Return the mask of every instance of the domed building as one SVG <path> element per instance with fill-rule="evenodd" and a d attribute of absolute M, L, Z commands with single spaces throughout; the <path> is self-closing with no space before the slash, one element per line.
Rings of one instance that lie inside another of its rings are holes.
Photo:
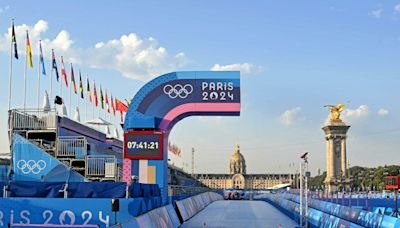
<path fill-rule="evenodd" d="M 246 174 L 246 166 L 244 157 L 240 152 L 240 146 L 237 144 L 234 152 L 232 156 L 231 155 L 230 166 L 230 174 Z"/>
<path fill-rule="evenodd" d="M 237 144 L 232 155 L 231 156 L 229 164 L 229 174 L 196 174 L 195 177 L 201 182 L 211 188 L 230 189 L 230 188 L 239 189 L 268 189 L 280 184 L 287 184 L 291 183 L 291 174 L 246 174 L 246 162 L 244 157 L 240 150 L 240 146 Z"/>

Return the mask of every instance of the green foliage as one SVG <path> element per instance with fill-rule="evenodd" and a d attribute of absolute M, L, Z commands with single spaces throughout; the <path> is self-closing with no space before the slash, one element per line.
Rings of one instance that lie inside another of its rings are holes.
<path fill-rule="evenodd" d="M 387 166 L 385 165 L 384 167 L 380 166 L 375 168 L 369 168 L 357 166 L 351 167 L 349 170 L 349 175 L 351 182 L 351 186 L 353 190 L 357 190 L 358 188 L 362 191 L 369 189 L 373 191 L 374 187 L 377 191 L 385 189 L 385 185 L 384 176 L 398 176 L 400 173 L 400 165 L 391 165 Z M 324 181 L 326 177 L 326 171 L 322 175 L 311 177 L 309 181 L 309 185 L 311 189 L 320 188 L 324 185 Z"/>

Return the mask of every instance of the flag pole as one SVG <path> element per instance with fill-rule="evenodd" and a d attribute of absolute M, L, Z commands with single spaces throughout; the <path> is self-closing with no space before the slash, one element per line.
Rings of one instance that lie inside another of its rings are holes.
<path fill-rule="evenodd" d="M 24 108 L 24 112 L 26 109 L 26 94 L 27 88 L 26 89 L 27 80 L 27 71 L 28 57 L 27 48 L 28 48 L 26 45 L 26 53 L 25 60 L 24 75 L 24 102 L 23 100 L 24 106 L 23 106 Z M 27 35 L 28 34 L 28 30 L 26 30 Z"/>
<path fill-rule="evenodd" d="M 12 86 L 12 82 L 13 62 L 13 43 L 14 45 L 13 37 L 11 38 L 10 47 L 10 60 L 9 79 L 9 88 L 8 107 L 8 112 L 11 108 L 11 104 Z M 11 177 L 11 174 L 13 170 L 13 153 L 11 148 L 12 146 L 12 139 L 11 130 L 9 130 L 8 134 L 9 148 L 10 158 L 11 156 L 10 163 L 10 169 L 9 174 Z M 11 22 L 11 33 L 13 33 L 14 23 L 14 19 L 12 19 Z M 13 36 L 13 34 L 10 35 Z M 15 37 L 15 32 L 14 35 Z"/>
<path fill-rule="evenodd" d="M 94 119 L 94 107 L 95 105 L 93 101 L 92 106 L 92 119 Z"/>
<path fill-rule="evenodd" d="M 72 105 L 71 96 L 72 79 L 72 74 L 70 77 L 70 81 L 69 85 L 70 83 L 69 90 L 69 111 L 70 115 L 72 114 L 71 109 L 72 106 L 70 105 Z M 72 70 L 72 63 L 70 63 L 70 66 Z"/>
<path fill-rule="evenodd" d="M 79 106 L 80 104 L 79 100 L 81 91 L 80 93 L 80 84 L 79 85 L 79 91 L 78 93 L 78 89 L 76 94 L 77 100 L 76 99 L 77 104 L 76 105 L 80 113 L 79 107 L 80 108 Z M 80 77 L 80 68 L 78 71 Z M 78 82 L 79 84 L 80 82 L 81 81 Z"/>
<path fill-rule="evenodd" d="M 88 121 L 87 116 L 87 103 L 88 93 L 86 93 L 85 102 L 85 120 Z M 86 83 L 90 82 L 88 80 L 88 76 L 86 82 Z M 86 86 L 86 91 L 87 89 L 87 84 Z"/>
<path fill-rule="evenodd" d="M 50 70 L 51 68 L 50 75 L 50 104 L 52 100 L 52 80 L 53 66 L 51 66 Z M 52 53 L 53 51 L 55 49 L 52 49 Z M 54 60 L 51 61 L 53 65 L 53 63 L 52 61 Z"/>
<path fill-rule="evenodd" d="M 87 122 L 87 97 L 85 100 L 85 119 Z"/>
<path fill-rule="evenodd" d="M 59 79 L 60 87 L 60 97 L 64 99 L 62 100 L 65 101 L 62 94 L 62 82 L 63 78 L 62 80 L 63 76 L 60 81 Z M 62 68 L 64 64 L 63 63 L 63 56 L 61 56 L 61 61 L 62 59 L 61 65 L 62 63 L 61 70 L 62 71 Z M 65 106 L 65 102 L 63 102 L 64 104 Z M 63 74 L 62 72 L 60 73 Z M 65 81 L 65 78 L 64 79 Z"/>
<path fill-rule="evenodd" d="M 79 100 L 80 96 L 79 94 L 76 94 L 77 100 L 76 99 L 77 104 L 78 105 L 76 105 L 79 112 L 80 112 L 79 108 L 80 110 L 80 104 Z"/>
<path fill-rule="evenodd" d="M 92 105 L 92 119 L 94 119 L 94 110 L 95 102 L 94 97 L 93 95 L 93 99 L 92 102 L 93 100 Z M 94 84 L 92 85 L 94 85 L 93 89 L 93 93 L 94 95 L 95 87 L 95 81 L 94 79 Z"/>
<path fill-rule="evenodd" d="M 39 55 L 38 56 L 38 100 L 37 105 L 39 111 L 40 108 L 40 67 L 41 69 L 40 62 L 40 46 L 41 40 L 39 40 L 39 44 L 38 51 Z"/>
<path fill-rule="evenodd" d="M 9 88 L 8 105 L 8 110 L 10 110 L 11 106 L 12 87 L 12 81 L 13 63 L 13 43 L 14 43 L 12 38 L 11 37 L 10 48 L 10 61 L 9 78 Z M 12 19 L 11 28 L 11 30 L 14 25 L 14 19 Z"/>
<path fill-rule="evenodd" d="M 100 105 L 99 103 L 98 113 L 98 117 L 101 118 L 101 109 L 103 108 L 99 107 L 103 104 L 102 101 L 103 101 L 102 98 L 102 88 L 100 83 L 100 103 L 99 101 Z"/>

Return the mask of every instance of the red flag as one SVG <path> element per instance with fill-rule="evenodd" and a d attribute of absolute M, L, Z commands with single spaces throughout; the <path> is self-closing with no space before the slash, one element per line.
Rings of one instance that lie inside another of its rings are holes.
<path fill-rule="evenodd" d="M 68 84 L 67 77 L 64 64 L 63 57 L 62 55 L 61 57 L 61 65 L 62 75 L 63 75 L 66 86 L 67 88 L 68 86 Z"/>
<path fill-rule="evenodd" d="M 94 98 L 95 106 L 98 107 L 98 102 L 97 93 L 95 83 L 94 81 Z"/>
<path fill-rule="evenodd" d="M 127 112 L 128 110 L 128 106 L 127 106 L 119 100 L 117 98 L 116 101 L 116 110 L 122 112 Z"/>
<path fill-rule="evenodd" d="M 110 107 L 108 99 L 108 94 L 106 89 L 106 95 L 105 93 L 106 98 L 105 96 L 105 101 L 107 108 L 108 113 L 110 113 Z"/>
<path fill-rule="evenodd" d="M 126 112 L 127 112 L 128 108 L 125 104 L 120 101 L 121 100 L 116 99 L 116 110 L 119 111 L 120 111 L 121 121 L 122 123 L 123 121 L 123 113 Z"/>

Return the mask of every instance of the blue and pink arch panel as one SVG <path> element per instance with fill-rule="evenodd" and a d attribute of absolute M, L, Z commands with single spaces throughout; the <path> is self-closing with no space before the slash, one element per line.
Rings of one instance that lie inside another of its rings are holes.
<path fill-rule="evenodd" d="M 150 81 L 141 88 L 134 97 L 126 114 L 124 125 L 124 132 L 153 131 L 163 135 L 162 152 L 163 155 L 161 160 L 150 160 L 142 159 L 138 160 L 124 159 L 123 175 L 124 181 L 129 182 L 132 176 L 139 176 L 139 182 L 144 183 L 155 183 L 159 184 L 164 201 L 167 196 L 168 179 L 167 176 L 167 154 L 168 137 L 171 130 L 178 121 L 186 117 L 193 116 L 240 116 L 240 71 L 189 71 L 187 72 L 174 72 L 162 75 Z"/>

